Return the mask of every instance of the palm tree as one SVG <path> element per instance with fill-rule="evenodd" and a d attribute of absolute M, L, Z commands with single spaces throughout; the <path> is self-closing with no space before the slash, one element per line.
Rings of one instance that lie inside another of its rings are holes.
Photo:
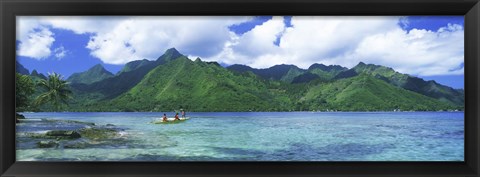
<path fill-rule="evenodd" d="M 36 98 L 36 104 L 39 105 L 50 103 L 53 105 L 56 110 L 59 110 L 61 105 L 64 104 L 68 104 L 67 100 L 71 98 L 72 91 L 69 88 L 67 81 L 63 80 L 63 78 L 60 74 L 54 73 L 48 75 L 48 80 L 43 80 L 42 78 L 38 84 L 38 86 L 42 89 L 46 91 L 42 93 Z"/>

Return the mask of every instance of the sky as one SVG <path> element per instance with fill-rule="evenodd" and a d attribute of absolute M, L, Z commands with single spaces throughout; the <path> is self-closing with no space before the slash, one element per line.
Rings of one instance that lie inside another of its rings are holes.
<path fill-rule="evenodd" d="M 34 69 L 43 74 L 54 72 L 62 74 L 66 78 L 74 73 L 84 71 L 97 64 L 101 64 L 112 73 L 118 72 L 126 62 L 143 59 L 155 60 L 170 48 L 175 48 L 183 54 L 192 59 L 199 57 L 205 61 L 217 61 L 223 65 L 242 64 L 257 68 L 266 68 L 279 64 L 292 64 L 305 69 L 315 63 L 344 66 L 350 68 L 361 62 L 386 66 L 394 69 L 399 72 L 431 80 L 456 88 L 464 88 L 464 16 L 337 16 L 246 16 L 188 17 L 162 16 L 158 17 L 124 16 L 70 16 L 66 17 L 56 16 L 41 17 L 29 16 L 17 16 L 17 60 L 30 71 Z"/>

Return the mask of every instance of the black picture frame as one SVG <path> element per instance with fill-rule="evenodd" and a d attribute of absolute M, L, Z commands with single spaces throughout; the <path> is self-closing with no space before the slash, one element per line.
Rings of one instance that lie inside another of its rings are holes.
<path fill-rule="evenodd" d="M 180 176 L 295 176 L 427 176 L 475 177 L 480 175 L 479 118 L 479 106 L 480 52 L 480 4 L 478 0 L 296 0 L 146 0 L 82 0 L 0 0 L 0 11 L 1 15 L 0 28 L 1 39 L 0 48 L 0 86 L 0 173 L 2 177 L 17 176 L 165 176 L 171 177 Z M 21 15 L 153 15 L 465 15 L 465 162 L 304 162 L 61 162 L 15 162 L 15 115 L 14 98 L 15 49 L 15 17 Z"/>

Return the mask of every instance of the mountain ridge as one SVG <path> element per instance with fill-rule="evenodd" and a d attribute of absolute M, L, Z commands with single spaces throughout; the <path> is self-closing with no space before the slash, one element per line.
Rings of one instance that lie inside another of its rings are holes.
<path fill-rule="evenodd" d="M 72 83 L 91 84 L 95 82 L 97 82 L 113 76 L 114 76 L 111 72 L 107 71 L 101 64 L 97 64 L 90 68 L 86 71 L 78 73 L 74 73 L 66 80 Z"/>
<path fill-rule="evenodd" d="M 339 109 L 349 111 L 364 111 L 387 110 L 408 110 L 431 111 L 444 110 L 449 109 L 449 105 L 432 98 L 411 91 L 396 87 L 370 75 L 363 73 L 361 75 L 340 80 L 337 82 L 333 82 L 322 85 L 318 85 L 309 90 L 301 100 L 304 102 L 316 102 L 317 106 L 326 109 Z"/>
<path fill-rule="evenodd" d="M 406 110 L 430 111 L 463 109 L 463 104 L 459 104 L 458 100 L 464 99 L 464 91 L 444 86 L 433 81 L 425 81 L 421 79 L 397 72 L 391 68 L 379 65 L 361 63 L 349 69 L 338 65 L 313 64 L 307 69 L 302 69 L 294 65 L 283 64 L 261 69 L 257 69 L 244 65 L 235 64 L 224 68 L 219 63 L 202 61 L 199 57 L 193 61 L 172 47 L 155 60 L 138 60 L 127 63 L 121 71 L 116 74 L 92 83 L 72 83 L 71 87 L 75 93 L 69 111 L 170 111 L 184 108 L 190 111 L 310 111 L 315 110 L 326 111 L 330 110 L 347 111 L 379 111 Z M 88 70 L 97 71 L 105 70 L 102 66 L 95 66 Z M 438 92 L 445 94 L 436 97 L 425 93 L 437 93 Z M 414 86 L 419 90 L 407 89 Z M 421 91 L 428 88 L 427 92 Z"/>
<path fill-rule="evenodd" d="M 334 79 L 339 79 L 353 77 L 358 75 L 361 73 L 365 73 L 373 76 L 398 87 L 428 96 L 442 101 L 443 102 L 455 105 L 464 105 L 464 94 L 460 91 L 444 85 L 438 83 L 432 80 L 426 81 L 424 79 L 400 73 L 391 68 L 379 65 L 367 64 L 361 62 L 354 67 L 348 70 L 342 72 L 337 75 Z"/>

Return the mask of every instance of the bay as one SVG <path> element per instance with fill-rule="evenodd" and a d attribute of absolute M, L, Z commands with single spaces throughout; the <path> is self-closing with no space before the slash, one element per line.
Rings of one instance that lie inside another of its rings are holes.
<path fill-rule="evenodd" d="M 164 112 L 116 112 L 84 113 L 74 112 L 52 113 L 43 112 L 41 113 L 23 113 L 28 120 L 46 119 L 51 120 L 70 120 L 96 123 L 99 127 L 113 124 L 121 136 L 122 141 L 116 141 L 85 148 L 33 148 L 31 140 L 17 141 L 16 161 L 464 161 L 464 112 L 458 112 L 208 112 L 186 113 L 190 120 L 174 124 L 152 124 L 151 122 L 161 117 Z M 43 133 L 50 130 L 74 130 L 81 128 L 68 124 L 32 123 L 17 123 L 17 135 L 24 133 Z M 166 113 L 170 118 L 175 114 Z"/>

